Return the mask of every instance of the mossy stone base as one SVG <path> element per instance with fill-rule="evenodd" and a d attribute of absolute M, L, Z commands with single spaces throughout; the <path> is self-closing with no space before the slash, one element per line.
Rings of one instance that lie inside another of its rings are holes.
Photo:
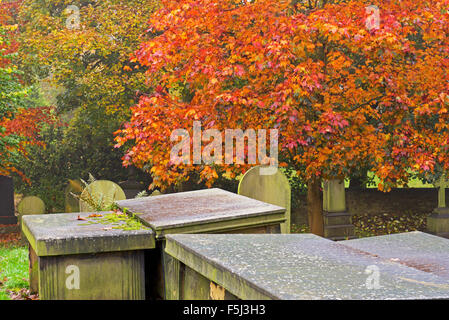
<path fill-rule="evenodd" d="M 39 271 L 39 289 L 40 299 L 45 300 L 141 300 L 145 299 L 144 269 L 144 254 L 142 250 L 136 251 L 128 251 L 105 253 L 62 256 L 38 257 Z M 67 285 L 67 281 L 69 282 L 73 266 L 79 270 L 79 288 L 74 288 Z"/>
<path fill-rule="evenodd" d="M 351 215 L 347 212 L 323 212 L 324 224 L 324 237 L 335 241 L 340 240 L 346 240 L 355 238 L 354 233 L 355 226 L 352 223 Z"/>
<path fill-rule="evenodd" d="M 427 217 L 427 231 L 432 234 L 446 238 L 449 238 L 449 208 L 437 208 L 431 215 Z"/>

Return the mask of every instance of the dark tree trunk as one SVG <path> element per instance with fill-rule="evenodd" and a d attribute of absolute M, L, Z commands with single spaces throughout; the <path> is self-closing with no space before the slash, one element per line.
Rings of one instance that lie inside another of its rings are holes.
<path fill-rule="evenodd" d="M 349 189 L 361 189 L 365 187 L 364 184 L 360 178 L 356 177 L 350 179 Z"/>
<path fill-rule="evenodd" d="M 321 187 L 320 179 L 316 178 L 307 182 L 307 200 L 308 216 L 309 226 L 310 232 L 319 236 L 324 236 L 324 223 L 322 209 L 322 202 L 320 186 Z"/>
<path fill-rule="evenodd" d="M 349 189 L 361 189 L 366 188 L 366 180 L 368 172 L 368 170 L 361 170 L 360 174 L 358 175 L 353 176 L 350 178 Z"/>

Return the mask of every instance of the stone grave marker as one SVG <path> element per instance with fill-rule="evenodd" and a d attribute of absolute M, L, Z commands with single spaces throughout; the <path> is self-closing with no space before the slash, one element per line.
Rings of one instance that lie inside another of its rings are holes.
<path fill-rule="evenodd" d="M 79 201 L 79 200 L 72 195 L 72 193 L 79 196 L 82 192 L 83 190 L 83 186 L 81 181 L 79 180 L 75 180 L 69 179 L 68 185 L 67 186 L 65 190 L 65 212 L 67 213 L 76 212 L 80 212 Z"/>
<path fill-rule="evenodd" d="M 438 207 L 434 209 L 433 213 L 427 217 L 427 231 L 433 234 L 447 238 L 449 238 L 449 209 L 446 205 L 446 198 L 445 196 L 446 190 L 449 186 L 449 180 L 447 180 L 446 175 L 442 175 L 440 179 L 434 184 L 437 189 L 438 187 Z"/>
<path fill-rule="evenodd" d="M 352 219 L 350 214 L 346 210 L 345 187 L 343 180 L 333 179 L 335 180 L 323 180 L 323 207 L 324 229 L 324 237 L 334 240 L 344 240 L 354 238 L 354 227 L 352 224 Z"/>
<path fill-rule="evenodd" d="M 119 226 L 123 224 L 106 220 L 95 223 L 89 223 L 91 213 L 64 213 L 59 214 L 24 216 L 23 220 L 22 229 L 30 245 L 30 280 L 32 292 L 39 292 L 40 299 L 45 300 L 141 300 L 145 299 L 145 271 L 144 250 L 155 248 L 154 234 L 150 228 L 128 230 Z M 101 212 L 102 216 L 113 212 Z M 94 219 L 104 219 L 98 217 Z"/>
<path fill-rule="evenodd" d="M 286 212 L 287 222 L 281 225 L 281 233 L 290 233 L 291 227 L 291 188 L 288 180 L 284 174 L 278 169 L 276 173 L 271 175 L 261 174 L 261 170 L 264 166 L 256 166 L 247 171 L 240 181 L 238 188 L 238 194 L 251 198 L 286 208 Z"/>
<path fill-rule="evenodd" d="M 5 176 L 0 176 L 0 225 L 12 225 L 17 224 L 17 217 L 15 216 L 14 199 L 14 191 L 13 182 L 12 178 Z"/>
<path fill-rule="evenodd" d="M 149 286 L 155 290 L 151 295 L 155 298 L 165 298 L 165 273 L 170 271 L 173 266 L 171 257 L 164 254 L 165 238 L 167 234 L 184 233 L 280 233 L 280 225 L 286 221 L 284 208 L 216 188 L 211 189 L 160 195 L 126 200 L 115 202 L 122 210 L 136 214 L 136 217 L 155 232 L 157 243 L 157 250 L 148 251 L 149 260 L 154 262 L 150 267 L 150 273 L 154 282 Z"/>
<path fill-rule="evenodd" d="M 116 201 L 126 199 L 126 195 L 119 185 L 111 181 L 105 180 L 96 180 L 90 184 L 85 188 L 81 194 L 82 199 L 88 198 L 95 202 L 95 203 L 100 204 L 102 208 L 106 208 L 111 205 Z M 82 200 L 79 201 L 80 207 L 80 212 L 91 212 L 96 210 L 90 204 Z"/>
<path fill-rule="evenodd" d="M 151 194 L 150 196 L 155 196 L 162 195 L 162 193 L 158 190 L 154 190 Z"/>
<path fill-rule="evenodd" d="M 309 299 L 344 300 L 441 299 L 449 299 L 449 279 L 438 274 L 422 270 L 343 245 L 342 242 L 336 242 L 310 234 L 271 234 L 267 235 L 247 234 L 224 235 L 220 234 L 167 234 L 165 250 L 175 261 L 167 278 L 168 298 L 176 300 L 225 299 L 259 300 L 266 299 L 295 300 Z M 411 243 L 410 251 L 419 251 L 424 249 Z M 445 267 L 449 267 L 446 260 Z"/>
<path fill-rule="evenodd" d="M 20 201 L 17 208 L 20 216 L 28 215 L 45 214 L 46 212 L 45 204 L 43 200 L 36 196 L 26 196 Z"/>

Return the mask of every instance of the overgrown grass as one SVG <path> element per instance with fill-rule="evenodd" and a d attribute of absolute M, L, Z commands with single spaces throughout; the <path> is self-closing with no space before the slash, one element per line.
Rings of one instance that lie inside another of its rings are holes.
<path fill-rule="evenodd" d="M 18 292 L 23 289 L 29 289 L 29 279 L 28 268 L 29 264 L 28 259 L 28 251 L 26 247 L 15 244 L 0 244 L 0 300 L 10 300 L 10 296 L 9 291 Z"/>

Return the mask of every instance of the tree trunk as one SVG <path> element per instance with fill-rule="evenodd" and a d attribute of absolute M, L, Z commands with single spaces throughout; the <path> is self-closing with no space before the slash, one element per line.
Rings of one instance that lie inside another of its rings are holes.
<path fill-rule="evenodd" d="M 315 179 L 308 181 L 307 186 L 307 205 L 309 226 L 310 232 L 319 236 L 324 236 L 324 223 L 322 211 L 322 206 L 321 189 L 320 191 L 321 184 L 321 180 L 317 178 L 313 178 Z"/>
<path fill-rule="evenodd" d="M 354 175 L 350 177 L 349 189 L 359 189 L 366 188 L 366 180 L 368 172 L 368 170 L 366 169 L 361 169 L 358 175 Z"/>

